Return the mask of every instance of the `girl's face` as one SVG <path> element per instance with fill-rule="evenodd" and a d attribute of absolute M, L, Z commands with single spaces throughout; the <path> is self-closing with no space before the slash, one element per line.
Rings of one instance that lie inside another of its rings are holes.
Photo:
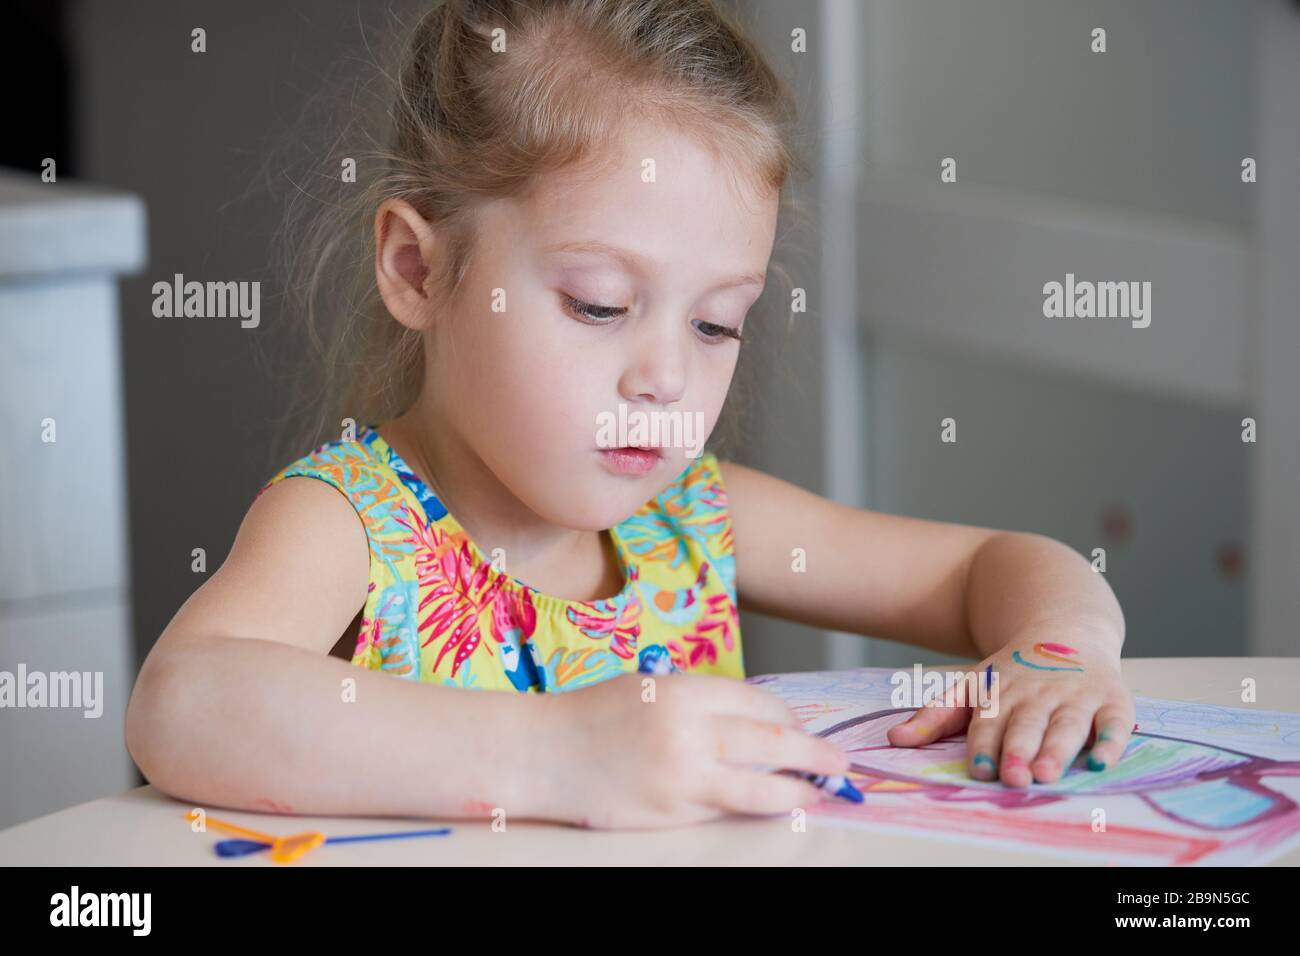
<path fill-rule="evenodd" d="M 549 523 L 584 531 L 614 526 L 662 491 L 698 455 L 716 423 L 736 365 L 740 344 L 735 337 L 762 289 L 774 241 L 779 196 L 753 194 L 743 179 L 693 140 L 659 127 L 640 126 L 623 140 L 616 160 L 595 173 L 563 171 L 545 178 L 524 202 L 498 201 L 482 209 L 477 256 L 465 278 L 455 315 L 433 315 L 430 328 L 432 400 L 446 423 L 518 501 Z M 613 446 L 658 446 L 649 454 L 618 457 L 601 450 Z"/>

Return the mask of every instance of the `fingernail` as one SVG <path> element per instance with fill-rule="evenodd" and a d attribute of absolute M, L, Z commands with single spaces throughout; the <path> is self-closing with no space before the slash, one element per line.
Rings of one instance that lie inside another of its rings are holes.
<path fill-rule="evenodd" d="M 1090 753 L 1087 762 L 1087 766 L 1090 771 L 1100 771 L 1105 769 L 1106 765 L 1103 761 L 1100 761 Z"/>
<path fill-rule="evenodd" d="M 983 767 L 987 767 L 989 772 L 996 773 L 996 763 L 990 756 L 981 752 L 975 754 L 972 761 L 974 770 L 978 771 Z"/>
<path fill-rule="evenodd" d="M 1002 779 L 1006 782 L 1012 779 L 1020 779 L 1016 771 L 1023 771 L 1029 778 L 1028 782 L 1033 784 L 1033 775 L 1024 759 L 1017 754 L 1003 754 L 1001 758 L 1002 774 Z"/>

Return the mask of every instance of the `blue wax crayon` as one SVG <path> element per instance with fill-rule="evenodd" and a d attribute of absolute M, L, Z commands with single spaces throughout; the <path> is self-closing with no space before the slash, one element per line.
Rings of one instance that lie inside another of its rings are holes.
<path fill-rule="evenodd" d="M 820 789 L 832 795 L 858 803 L 864 802 L 864 795 L 845 777 L 841 775 L 829 776 L 795 771 L 794 775 L 811 783 Z"/>

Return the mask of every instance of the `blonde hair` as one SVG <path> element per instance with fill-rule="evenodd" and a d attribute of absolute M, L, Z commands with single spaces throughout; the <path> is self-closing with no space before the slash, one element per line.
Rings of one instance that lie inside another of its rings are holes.
<path fill-rule="evenodd" d="M 396 76 L 379 67 L 386 126 L 377 133 L 364 131 L 365 117 L 376 112 L 355 108 L 328 162 L 356 159 L 356 182 L 342 182 L 337 165 L 322 170 L 317 153 L 314 172 L 294 184 L 278 240 L 286 283 L 286 317 L 302 315 L 314 357 L 302 366 L 285 415 L 292 437 L 271 453 L 275 459 L 337 437 L 344 417 L 360 425 L 397 416 L 413 404 L 423 381 L 422 337 L 391 318 L 378 294 L 374 274 L 374 214 L 385 198 L 403 199 L 435 226 L 446 244 L 440 273 L 432 277 L 439 298 L 453 303 L 475 252 L 475 212 L 485 200 L 524 197 L 546 172 L 600 162 L 624 124 L 650 120 L 674 127 L 722 155 L 758 190 L 780 191 L 782 209 L 797 210 L 785 187 L 792 172 L 807 173 L 794 145 L 794 97 L 734 20 L 709 0 L 444 0 L 423 15 L 412 31 L 399 26 L 391 41 L 405 46 Z M 709 448 L 720 452 L 739 437 L 740 367 Z M 299 351 L 304 337 L 293 321 L 284 321 Z M 776 261 L 770 267 L 789 290 L 789 275 Z M 747 349 L 756 322 L 746 322 Z"/>

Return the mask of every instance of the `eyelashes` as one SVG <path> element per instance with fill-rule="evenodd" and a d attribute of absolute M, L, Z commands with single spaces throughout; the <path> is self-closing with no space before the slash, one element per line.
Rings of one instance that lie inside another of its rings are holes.
<path fill-rule="evenodd" d="M 744 340 L 739 330 L 699 320 L 699 324 L 695 326 L 705 333 L 706 338 L 718 340 L 725 338 L 731 338 L 739 342 Z"/>
<path fill-rule="evenodd" d="M 601 306 L 584 302 L 562 293 L 562 299 L 567 311 L 588 324 L 599 325 L 607 324 L 627 313 L 627 307 Z M 706 340 L 718 342 L 728 337 L 739 342 L 744 340 L 741 333 L 736 329 L 701 320 L 696 320 L 696 328 L 700 330 Z"/>
<path fill-rule="evenodd" d="M 627 312 L 627 307 L 598 306 L 583 302 L 567 295 L 563 295 L 566 307 L 572 312 L 594 324 L 598 324 L 620 316 Z"/>

